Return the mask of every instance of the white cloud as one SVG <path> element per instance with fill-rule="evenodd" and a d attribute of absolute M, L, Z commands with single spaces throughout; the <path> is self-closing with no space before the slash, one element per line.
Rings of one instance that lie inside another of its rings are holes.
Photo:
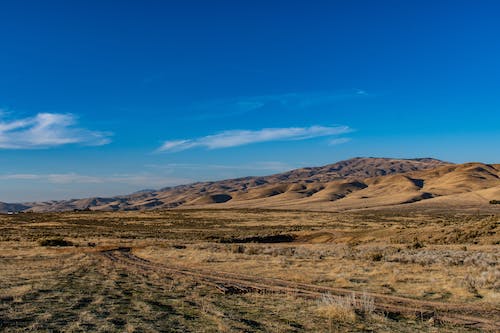
<path fill-rule="evenodd" d="M 81 175 L 74 173 L 68 173 L 64 174 L 54 174 L 44 175 L 40 177 L 50 183 L 58 184 L 81 183 L 104 183 L 105 179 L 98 177 L 93 176 Z"/>
<path fill-rule="evenodd" d="M 337 139 L 333 139 L 329 141 L 329 145 L 337 145 L 349 142 L 351 141 L 351 138 L 335 138 Z"/>
<path fill-rule="evenodd" d="M 220 133 L 199 138 L 167 141 L 157 151 L 166 152 L 176 152 L 198 147 L 204 147 L 210 149 L 216 149 L 233 147 L 256 143 L 273 141 L 300 140 L 326 136 L 332 136 L 347 133 L 353 131 L 347 126 L 328 127 L 324 126 L 313 126 L 309 127 L 270 128 L 258 130 L 232 130 L 224 131 Z"/>
<path fill-rule="evenodd" d="M 125 184 L 141 186 L 168 186 L 194 182 L 192 179 L 184 178 L 164 177 L 145 173 L 137 174 L 118 174 L 106 176 L 99 176 L 83 175 L 71 172 L 72 173 L 46 174 L 8 174 L 0 175 L 0 180 L 34 181 L 46 182 L 52 184 Z"/>
<path fill-rule="evenodd" d="M 168 171 L 174 172 L 178 170 L 191 170 L 195 171 L 202 170 L 204 171 L 209 170 L 239 170 L 262 171 L 283 171 L 290 170 L 297 167 L 289 164 L 277 161 L 264 161 L 260 162 L 254 162 L 243 164 L 231 165 L 233 164 L 207 164 L 185 163 L 170 163 L 158 165 L 156 164 L 152 164 L 146 165 L 146 167 Z"/>
<path fill-rule="evenodd" d="M 44 113 L 40 113 L 35 116 L 26 118 L 10 120 L 4 120 L 0 119 L 0 149 L 33 149 L 46 148 L 69 144 L 102 145 L 109 143 L 109 139 L 110 133 L 94 131 L 82 128 L 76 127 L 76 119 L 74 115 L 70 114 Z M 0 118 L 4 115 L 0 112 Z"/>
<path fill-rule="evenodd" d="M 9 180 L 35 180 L 39 179 L 39 176 L 34 174 L 6 174 L 8 175 L 4 175 L 0 176 L 0 179 Z"/>

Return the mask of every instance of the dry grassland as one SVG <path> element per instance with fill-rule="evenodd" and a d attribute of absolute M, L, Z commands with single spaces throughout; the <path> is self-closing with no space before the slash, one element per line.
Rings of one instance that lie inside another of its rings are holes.
<path fill-rule="evenodd" d="M 500 329 L 500 217 L 496 215 L 420 214 L 400 212 L 327 213 L 256 210 L 182 210 L 184 211 L 33 213 L 0 216 L 0 332 L 84 332 L 409 332 L 462 332 Z"/>

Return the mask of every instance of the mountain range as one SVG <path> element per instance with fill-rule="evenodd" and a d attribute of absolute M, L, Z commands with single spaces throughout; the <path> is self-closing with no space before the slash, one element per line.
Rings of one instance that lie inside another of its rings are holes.
<path fill-rule="evenodd" d="M 500 164 L 469 163 L 455 164 L 431 158 L 405 159 L 359 157 L 324 166 L 302 168 L 268 176 L 240 178 L 209 182 L 200 182 L 155 190 L 146 190 L 127 195 L 105 198 L 97 197 L 91 198 L 41 202 L 32 202 L 16 204 L 0 203 L 0 212 L 15 211 L 43 212 L 77 210 L 101 210 L 108 211 L 123 210 L 205 208 L 256 208 L 337 211 L 368 209 L 483 209 L 493 210 L 500 209 L 499 205 L 491 205 L 490 201 L 500 199 Z"/>

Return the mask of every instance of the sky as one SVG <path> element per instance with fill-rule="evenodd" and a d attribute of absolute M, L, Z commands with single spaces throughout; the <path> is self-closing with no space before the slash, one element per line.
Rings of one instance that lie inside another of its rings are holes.
<path fill-rule="evenodd" d="M 116 195 L 198 181 L 271 174 L 305 166 L 319 166 L 358 156 L 407 158 L 432 157 L 458 163 L 473 161 L 500 164 L 500 19 L 499 1 L 415 1 L 255 1 L 49 1 L 3 1 L 0 5 L 0 202 L 18 202 Z"/>

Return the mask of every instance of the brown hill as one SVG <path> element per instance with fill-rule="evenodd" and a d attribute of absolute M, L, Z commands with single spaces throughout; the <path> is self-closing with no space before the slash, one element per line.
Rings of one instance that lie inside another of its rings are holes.
<path fill-rule="evenodd" d="M 445 207 L 460 208 L 496 208 L 490 206 L 488 201 L 500 198 L 500 165 L 488 165 L 480 163 L 468 163 L 457 165 L 446 165 L 427 170 L 423 170 L 355 180 L 334 180 L 323 184 L 314 191 L 306 191 L 317 184 L 304 184 L 306 190 L 298 191 L 291 188 L 281 192 L 274 191 L 275 195 L 269 198 L 270 186 L 264 186 L 251 190 L 253 197 L 242 200 L 235 194 L 234 199 L 216 206 L 238 208 L 248 207 L 302 209 L 309 210 L 346 210 L 372 208 L 414 208 L 421 207 L 441 209 Z"/>
<path fill-rule="evenodd" d="M 28 203 L 16 206 L 10 203 L 7 207 L 41 212 L 46 211 L 81 210 L 87 209 L 98 210 L 126 210 L 180 208 L 257 208 L 319 210 L 335 211 L 369 209 L 477 209 L 500 210 L 499 205 L 490 205 L 489 200 L 500 200 L 500 165 L 491 165 L 479 163 L 469 163 L 456 165 L 429 158 L 421 159 L 356 158 L 321 167 L 302 168 L 279 174 L 262 177 L 249 177 L 211 182 L 202 182 L 162 189 L 157 191 L 140 191 L 130 195 L 107 198 L 93 198 L 35 203 Z"/>
<path fill-rule="evenodd" d="M 448 163 L 435 159 L 430 158 L 410 159 L 374 158 L 365 158 L 359 157 L 320 167 L 311 167 L 298 169 L 272 176 L 274 181 L 303 181 L 305 180 L 325 182 L 341 178 L 366 178 L 413 171 L 428 169 Z"/>
<path fill-rule="evenodd" d="M 260 207 L 279 208 L 297 204 L 304 205 L 310 203 L 314 205 L 325 202 L 330 203 L 344 198 L 369 186 L 364 179 L 382 176 L 393 175 L 432 169 L 438 166 L 447 166 L 452 165 L 432 158 L 414 159 L 361 158 L 355 158 L 321 167 L 302 168 L 283 173 L 262 177 L 248 177 L 211 182 L 202 182 L 162 189 L 157 191 L 140 191 L 130 195 L 107 198 L 92 198 L 30 203 L 24 204 L 23 209 L 40 212 L 47 211 L 82 210 L 86 209 L 101 210 L 121 210 L 188 207 Z"/>

